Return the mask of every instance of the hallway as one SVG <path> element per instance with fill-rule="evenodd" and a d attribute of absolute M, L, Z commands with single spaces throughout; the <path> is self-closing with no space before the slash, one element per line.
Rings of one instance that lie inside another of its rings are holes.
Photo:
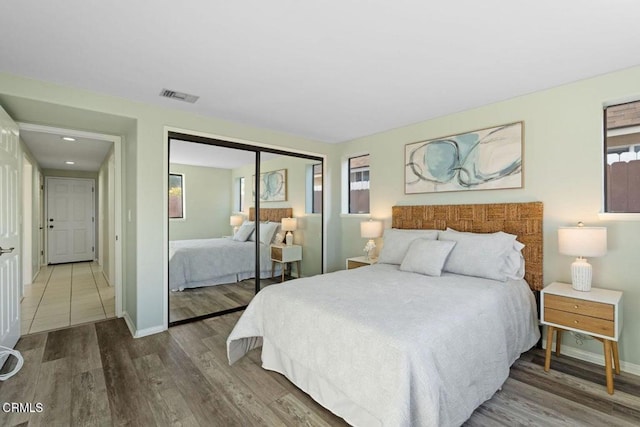
<path fill-rule="evenodd" d="M 95 262 L 83 262 L 79 263 L 43 266 L 34 282 L 30 285 L 25 285 L 25 294 L 21 304 L 21 335 L 57 329 L 79 324 L 115 317 L 115 305 L 114 288 L 109 286 L 102 272 L 102 268 Z"/>

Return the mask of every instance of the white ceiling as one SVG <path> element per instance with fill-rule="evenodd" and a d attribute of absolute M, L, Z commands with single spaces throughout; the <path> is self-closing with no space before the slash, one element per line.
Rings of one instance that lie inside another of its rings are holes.
<path fill-rule="evenodd" d="M 58 129 L 35 130 L 25 129 L 23 124 L 20 130 L 20 136 L 25 142 L 42 169 L 93 171 L 98 171 L 110 150 L 113 143 L 111 141 L 74 135 L 75 141 L 64 141 L 61 136 L 70 135 Z M 74 164 L 66 164 L 71 160 Z M 29 128 L 33 126 L 26 125 Z"/>
<path fill-rule="evenodd" d="M 138 2 L 70 0 L 61 1 L 24 0 L 3 2 L 8 17 L 0 27 L 0 71 L 11 73 L 276 130 L 327 142 L 339 142 L 640 64 L 638 53 L 640 37 L 640 2 L 633 0 L 541 0 L 528 2 L 508 0 L 454 0 L 446 1 L 406 0 L 346 0 L 317 2 L 289 0 L 249 0 L 239 1 L 199 0 Z M 162 87 L 201 96 L 194 105 L 158 97 Z"/>
<path fill-rule="evenodd" d="M 251 164 L 255 164 L 255 152 L 236 149 L 171 139 L 170 142 L 170 162 L 180 164 L 217 168 L 226 169 L 232 169 Z M 270 160 L 279 157 L 279 155 L 268 153 L 261 153 L 261 161 Z"/>

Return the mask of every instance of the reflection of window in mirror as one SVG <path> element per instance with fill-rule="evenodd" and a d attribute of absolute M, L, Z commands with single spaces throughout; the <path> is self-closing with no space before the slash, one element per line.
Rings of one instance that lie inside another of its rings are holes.
<path fill-rule="evenodd" d="M 348 164 L 349 170 L 349 213 L 352 214 L 369 213 L 369 154 L 360 156 L 349 158 Z"/>
<path fill-rule="evenodd" d="M 184 203 L 183 180 L 184 178 L 182 174 L 170 174 L 169 179 L 169 218 L 184 218 Z"/>
<path fill-rule="evenodd" d="M 236 191 L 236 201 L 237 199 L 236 207 L 238 212 L 244 212 L 245 194 L 245 178 L 243 177 L 239 177 L 238 180 L 238 185 Z"/>
<path fill-rule="evenodd" d="M 306 180 L 306 213 L 322 213 L 323 171 L 322 163 L 313 164 L 307 165 Z"/>
<path fill-rule="evenodd" d="M 605 157 L 604 161 L 605 173 L 605 212 L 616 213 L 640 213 L 640 101 L 621 104 L 612 105 L 605 108 L 604 116 L 605 134 Z"/>
<path fill-rule="evenodd" d="M 323 182 L 322 175 L 322 163 L 313 165 L 313 192 L 312 213 L 322 213 L 322 190 L 323 192 L 322 183 Z"/>

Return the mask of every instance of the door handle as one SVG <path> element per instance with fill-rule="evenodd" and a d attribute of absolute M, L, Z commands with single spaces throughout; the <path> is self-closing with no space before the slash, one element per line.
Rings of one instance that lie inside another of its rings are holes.
<path fill-rule="evenodd" d="M 52 229 L 55 227 L 52 225 L 50 225 L 49 228 Z"/>
<path fill-rule="evenodd" d="M 16 248 L 12 247 L 7 249 L 2 249 L 4 248 L 0 247 L 0 257 L 3 254 L 7 253 L 11 253 Z"/>

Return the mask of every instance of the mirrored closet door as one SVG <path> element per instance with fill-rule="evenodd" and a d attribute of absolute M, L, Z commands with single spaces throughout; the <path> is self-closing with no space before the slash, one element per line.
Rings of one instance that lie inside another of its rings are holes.
<path fill-rule="evenodd" d="M 315 275 L 323 272 L 323 230 L 322 211 L 323 167 L 322 158 L 289 153 L 283 151 L 181 134 L 170 133 L 169 148 L 169 325 L 175 325 L 244 309 L 260 289 L 297 278 Z"/>
<path fill-rule="evenodd" d="M 313 276 L 322 272 L 322 160 L 303 158 L 294 155 L 262 153 L 260 164 L 259 195 L 261 227 L 269 227 L 270 222 L 279 221 L 276 233 L 269 247 L 261 246 L 260 250 L 269 252 L 262 255 L 262 259 L 268 263 L 267 267 L 273 271 L 273 278 L 269 280 L 265 278 L 260 282 L 262 287 L 296 278 Z"/>
<path fill-rule="evenodd" d="M 248 219 L 244 213 L 246 188 L 255 172 L 256 152 L 174 139 L 170 142 L 169 199 L 169 322 L 173 323 L 234 310 L 246 306 L 255 294 L 256 285 L 254 280 L 256 246 L 254 226 L 247 225 Z M 239 168 L 247 172 L 239 176 L 233 172 Z"/>

